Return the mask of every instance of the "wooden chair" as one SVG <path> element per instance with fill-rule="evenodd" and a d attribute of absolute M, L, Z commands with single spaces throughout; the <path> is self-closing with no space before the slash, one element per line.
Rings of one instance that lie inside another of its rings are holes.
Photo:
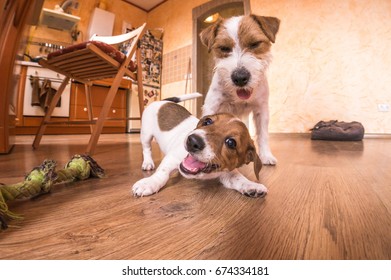
<path fill-rule="evenodd" d="M 89 115 L 89 121 L 81 121 L 65 122 L 68 124 L 90 124 L 91 128 L 91 136 L 85 153 L 92 155 L 94 152 L 99 138 L 102 131 L 104 122 L 107 118 L 110 109 L 123 77 L 127 76 L 137 82 L 140 114 L 140 119 L 144 108 L 141 60 L 141 55 L 139 45 L 139 41 L 145 32 L 146 24 L 143 25 L 131 32 L 116 36 L 92 36 L 90 41 L 75 45 L 69 47 L 49 54 L 47 59 L 41 59 L 38 63 L 42 66 L 57 72 L 65 76 L 64 80 L 53 97 L 37 132 L 33 144 L 33 148 L 38 148 L 47 125 L 60 123 L 50 121 L 53 111 L 70 79 L 72 79 L 85 84 L 87 104 Z M 103 107 L 98 118 L 94 120 L 92 115 L 91 94 L 90 88 L 94 81 L 106 78 L 113 78 L 112 84 L 105 99 Z M 124 41 L 129 43 L 126 56 L 110 45 L 123 43 Z M 136 65 L 135 67 L 131 59 L 136 52 Z"/>

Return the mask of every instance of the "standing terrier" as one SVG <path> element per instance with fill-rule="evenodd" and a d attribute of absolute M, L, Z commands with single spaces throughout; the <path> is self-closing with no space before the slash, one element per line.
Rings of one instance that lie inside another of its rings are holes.
<path fill-rule="evenodd" d="M 269 17 L 251 15 L 230 18 L 218 21 L 201 32 L 200 37 L 202 43 L 214 54 L 215 64 L 212 80 L 203 108 L 203 115 L 209 115 L 226 111 L 242 118 L 252 112 L 256 133 L 256 142 L 259 149 L 259 154 L 263 164 L 275 165 L 277 161 L 270 150 L 268 129 L 269 117 L 268 99 L 269 93 L 266 71 L 271 61 L 272 56 L 270 50 L 271 46 L 274 41 L 279 28 L 280 20 L 274 17 Z"/>

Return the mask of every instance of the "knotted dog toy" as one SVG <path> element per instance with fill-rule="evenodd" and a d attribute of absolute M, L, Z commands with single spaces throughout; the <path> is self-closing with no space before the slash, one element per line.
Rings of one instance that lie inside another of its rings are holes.
<path fill-rule="evenodd" d="M 45 160 L 40 166 L 33 168 L 31 172 L 25 176 L 24 181 L 20 183 L 9 185 L 0 184 L 0 230 L 8 228 L 7 220 L 21 220 L 23 216 L 11 212 L 8 208 L 7 202 L 24 198 L 31 198 L 49 192 L 54 184 L 74 182 L 80 180 L 85 180 L 92 177 L 101 178 L 105 177 L 104 171 L 96 162 L 93 158 L 87 155 L 76 155 L 65 165 L 64 169 L 56 171 L 56 162 L 53 160 Z"/>

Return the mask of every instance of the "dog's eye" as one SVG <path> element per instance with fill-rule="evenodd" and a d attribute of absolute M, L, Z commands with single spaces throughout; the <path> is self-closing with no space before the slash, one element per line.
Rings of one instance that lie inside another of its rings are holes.
<path fill-rule="evenodd" d="M 232 48 L 227 46 L 220 46 L 219 48 L 221 52 L 226 53 L 230 53 L 232 50 Z"/>
<path fill-rule="evenodd" d="M 257 41 L 249 44 L 249 48 L 252 49 L 258 48 L 261 44 L 263 42 L 259 41 Z"/>
<path fill-rule="evenodd" d="M 207 126 L 213 124 L 213 120 L 211 118 L 207 118 L 203 121 L 202 125 L 205 126 Z"/>
<path fill-rule="evenodd" d="M 231 138 L 227 138 L 225 141 L 226 146 L 231 149 L 235 149 L 237 144 L 235 140 L 236 139 Z"/>

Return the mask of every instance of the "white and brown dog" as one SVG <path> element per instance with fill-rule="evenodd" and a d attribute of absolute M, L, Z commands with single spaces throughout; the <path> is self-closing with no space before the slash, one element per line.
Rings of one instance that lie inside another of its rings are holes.
<path fill-rule="evenodd" d="M 268 130 L 269 116 L 268 100 L 269 92 L 266 71 L 271 61 L 271 44 L 275 42 L 275 38 L 279 28 L 280 20 L 274 17 L 268 17 L 249 15 L 220 20 L 200 33 L 201 42 L 213 53 L 215 60 L 215 66 L 211 84 L 207 94 L 203 108 L 203 115 L 215 114 L 221 112 L 228 112 L 240 117 L 245 116 L 252 112 L 260 158 L 263 164 L 275 165 L 277 161 L 270 150 Z"/>
<path fill-rule="evenodd" d="M 171 101 L 158 101 L 148 105 L 143 114 L 141 132 L 140 136 L 143 149 L 143 157 L 142 170 L 151 170 L 155 168 L 151 150 L 151 142 L 154 137 L 165 156 L 154 173 L 149 177 L 141 179 L 133 185 L 132 189 L 134 196 L 146 196 L 158 192 L 167 182 L 171 172 L 178 169 L 185 178 L 202 179 L 219 178 L 220 182 L 227 188 L 236 190 L 243 194 L 253 197 L 262 197 L 266 195 L 268 189 L 263 185 L 249 180 L 236 170 L 240 166 L 254 162 L 254 171 L 257 178 L 262 165 L 245 124 L 232 115 L 224 113 L 206 116 L 200 120 L 193 116 L 183 107 Z M 175 101 L 179 102 L 201 94 L 188 94 L 183 98 L 179 97 Z"/>

